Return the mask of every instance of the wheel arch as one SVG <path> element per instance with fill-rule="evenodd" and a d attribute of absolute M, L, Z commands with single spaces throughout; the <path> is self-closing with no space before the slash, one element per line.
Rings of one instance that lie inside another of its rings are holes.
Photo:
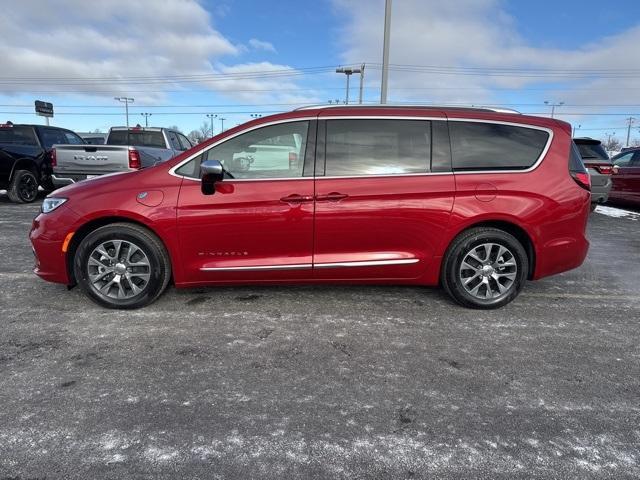
<path fill-rule="evenodd" d="M 150 231 L 159 241 L 165 249 L 172 265 L 171 281 L 173 281 L 174 261 L 170 250 L 160 234 L 151 226 L 141 221 L 136 220 L 129 217 L 121 216 L 106 216 L 90 220 L 80 226 L 75 232 L 69 244 L 66 254 L 65 262 L 70 285 L 74 285 L 77 283 L 75 277 L 73 263 L 75 253 L 82 240 L 93 231 L 101 227 L 116 223 L 127 223 L 138 226 Z"/>
<path fill-rule="evenodd" d="M 514 236 L 522 245 L 525 249 L 528 259 L 528 272 L 527 279 L 530 280 L 534 277 L 536 262 L 536 252 L 534 244 L 530 234 L 521 226 L 514 222 L 502 219 L 500 220 L 484 220 L 469 224 L 455 232 L 445 250 L 448 251 L 451 246 L 459 235 L 471 229 L 481 227 L 496 228 L 504 231 Z"/>
<path fill-rule="evenodd" d="M 41 179 L 40 170 L 37 164 L 33 159 L 27 158 L 20 158 L 14 162 L 9 177 L 9 182 L 12 181 L 15 174 L 18 170 L 27 170 L 32 172 L 36 177 L 39 183 Z"/>

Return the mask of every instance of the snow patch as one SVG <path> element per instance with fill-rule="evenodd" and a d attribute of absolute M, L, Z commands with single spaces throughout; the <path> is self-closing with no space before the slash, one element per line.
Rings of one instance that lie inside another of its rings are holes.
<path fill-rule="evenodd" d="M 616 218 L 624 218 L 637 221 L 640 220 L 640 213 L 613 207 L 605 206 L 597 206 L 595 212 L 611 217 Z"/>

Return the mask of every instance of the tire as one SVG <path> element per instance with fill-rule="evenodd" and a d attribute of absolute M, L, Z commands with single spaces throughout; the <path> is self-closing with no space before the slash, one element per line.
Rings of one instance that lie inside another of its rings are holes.
<path fill-rule="evenodd" d="M 171 277 L 171 265 L 169 257 L 164 246 L 157 236 L 144 227 L 127 223 L 115 223 L 98 228 L 87 235 L 80 243 L 75 253 L 73 263 L 75 278 L 84 293 L 96 303 L 107 308 L 120 309 L 134 309 L 148 305 L 158 298 L 165 289 Z"/>
<path fill-rule="evenodd" d="M 599 204 L 595 202 L 592 202 L 590 205 L 590 212 L 594 212 Z"/>
<path fill-rule="evenodd" d="M 456 302 L 465 307 L 480 309 L 495 309 L 510 303 L 520 292 L 528 276 L 528 258 L 524 246 L 512 235 L 498 228 L 478 227 L 463 232 L 452 242 L 444 258 L 441 276 L 444 289 Z M 488 255 L 485 245 L 490 245 Z"/>
<path fill-rule="evenodd" d="M 12 202 L 21 203 L 30 203 L 36 200 L 38 195 L 38 180 L 34 174 L 34 173 L 28 170 L 19 170 L 15 171 L 7 192 L 9 198 Z"/>
<path fill-rule="evenodd" d="M 43 176 L 45 177 L 41 178 L 40 185 L 43 189 L 45 192 L 49 193 L 55 190 L 56 188 L 50 176 Z"/>

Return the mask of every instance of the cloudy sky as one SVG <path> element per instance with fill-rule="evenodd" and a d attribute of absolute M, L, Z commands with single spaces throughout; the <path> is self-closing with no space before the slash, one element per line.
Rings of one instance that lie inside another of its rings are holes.
<path fill-rule="evenodd" d="M 344 76 L 334 73 L 336 66 L 365 63 L 365 102 L 379 101 L 380 70 L 384 0 L 219 0 L 101 0 L 25 0 L 7 3 L 0 18 L 0 121 L 44 122 L 32 113 L 35 98 L 55 103 L 56 115 L 52 123 L 82 132 L 124 124 L 124 109 L 112 97 L 125 95 L 136 99 L 130 111 L 130 123 L 143 122 L 142 112 L 152 113 L 150 124 L 161 126 L 178 125 L 186 134 L 203 123 L 207 113 L 218 114 L 213 128 L 220 130 L 219 117 L 226 118 L 225 127 L 244 122 L 254 115 L 292 109 L 300 105 L 345 99 Z M 580 135 L 626 137 L 626 116 L 639 117 L 631 137 L 640 138 L 640 2 L 634 0 L 590 1 L 425 0 L 393 0 L 389 101 L 503 106 L 530 113 L 550 114 L 544 101 L 565 103 L 557 109 L 557 116 L 580 126 Z M 357 98 L 357 79 L 353 77 L 351 99 Z"/>

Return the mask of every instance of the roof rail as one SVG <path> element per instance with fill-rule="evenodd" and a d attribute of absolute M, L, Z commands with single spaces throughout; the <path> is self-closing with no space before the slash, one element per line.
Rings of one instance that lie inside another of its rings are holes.
<path fill-rule="evenodd" d="M 315 104 L 296 108 L 295 111 L 317 109 L 362 108 L 422 108 L 437 109 L 442 108 L 458 110 L 465 110 L 488 111 L 500 113 L 507 113 L 520 114 L 522 113 L 514 109 L 485 106 L 463 106 L 457 105 L 453 106 L 449 105 L 423 104 L 336 104 Z"/>

